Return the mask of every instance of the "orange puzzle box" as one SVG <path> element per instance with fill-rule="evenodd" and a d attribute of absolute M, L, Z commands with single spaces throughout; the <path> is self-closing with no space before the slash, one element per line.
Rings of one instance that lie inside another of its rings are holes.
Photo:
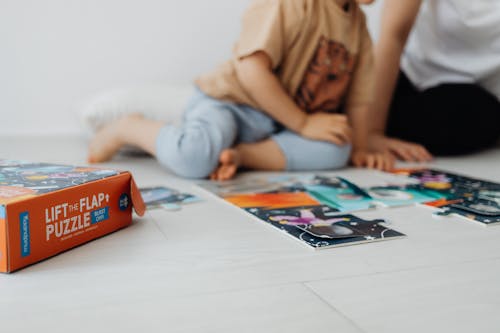
<path fill-rule="evenodd" d="M 138 189 L 130 172 L 90 167 L 81 167 L 0 159 L 0 272 L 11 272 L 19 269 L 130 225 L 132 221 L 132 207 L 139 216 L 144 214 L 145 207 Z"/>

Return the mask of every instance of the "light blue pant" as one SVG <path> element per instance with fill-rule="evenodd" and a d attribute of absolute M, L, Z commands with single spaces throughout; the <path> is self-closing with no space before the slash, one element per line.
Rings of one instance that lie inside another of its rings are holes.
<path fill-rule="evenodd" d="M 225 149 L 233 146 L 239 142 L 251 143 L 271 138 L 278 144 L 286 158 L 286 169 L 290 171 L 322 170 L 340 168 L 347 164 L 351 148 L 350 146 L 339 146 L 326 142 L 308 140 L 288 130 L 281 130 L 278 124 L 267 115 L 248 106 L 236 104 L 211 98 L 197 89 L 187 106 L 181 127 L 167 125 L 161 129 L 157 139 L 157 158 L 160 163 L 178 175 L 189 178 L 205 178 L 217 167 L 220 153 Z"/>

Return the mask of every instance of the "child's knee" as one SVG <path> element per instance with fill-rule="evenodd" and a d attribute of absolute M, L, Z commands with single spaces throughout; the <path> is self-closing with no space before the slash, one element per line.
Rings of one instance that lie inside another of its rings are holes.
<path fill-rule="evenodd" d="M 348 164 L 352 149 L 351 145 L 345 145 L 339 146 L 331 143 L 327 143 L 322 154 L 326 168 L 327 169 L 336 169 L 344 167 Z"/>
<path fill-rule="evenodd" d="M 287 131 L 284 131 L 273 137 L 275 141 L 280 147 L 285 156 L 287 165 L 286 168 L 288 171 L 325 170 L 336 169 L 344 167 L 348 164 L 351 152 L 351 145 L 344 145 L 340 146 L 335 144 L 322 141 L 317 141 L 309 140 Z"/>
<path fill-rule="evenodd" d="M 348 163 L 351 151 L 351 146 L 347 145 L 339 146 L 332 143 L 317 141 L 312 144 L 306 149 L 302 153 L 298 152 L 298 156 L 293 156 L 296 154 L 292 154 L 290 158 L 287 157 L 287 169 L 291 171 L 296 170 L 325 170 L 338 169 L 346 166 Z"/>
<path fill-rule="evenodd" d="M 206 152 L 205 145 L 197 145 L 183 144 L 182 147 L 177 149 L 172 152 L 168 153 L 168 158 L 158 159 L 160 163 L 179 176 L 187 178 L 196 178 L 198 179 L 205 178 L 212 172 L 216 165 L 216 163 L 211 156 L 207 156 Z"/>
<path fill-rule="evenodd" d="M 217 167 L 220 153 L 228 144 L 223 138 L 221 134 L 213 131 L 209 131 L 205 128 L 201 127 L 192 127 L 187 130 L 168 126 L 161 131 L 157 141 L 157 158 L 160 163 L 178 176 L 189 178 L 205 178 Z"/>

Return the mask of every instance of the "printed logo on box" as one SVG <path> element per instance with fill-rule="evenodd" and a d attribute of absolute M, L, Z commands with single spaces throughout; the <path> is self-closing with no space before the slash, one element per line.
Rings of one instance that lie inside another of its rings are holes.
<path fill-rule="evenodd" d="M 22 212 L 19 216 L 20 224 L 21 250 L 21 257 L 25 257 L 30 255 L 30 223 L 29 214 L 26 210 L 26 212 Z"/>
<path fill-rule="evenodd" d="M 119 208 L 121 211 L 125 211 L 128 207 L 130 203 L 130 201 L 129 197 L 127 193 L 124 193 L 120 196 L 119 201 Z"/>

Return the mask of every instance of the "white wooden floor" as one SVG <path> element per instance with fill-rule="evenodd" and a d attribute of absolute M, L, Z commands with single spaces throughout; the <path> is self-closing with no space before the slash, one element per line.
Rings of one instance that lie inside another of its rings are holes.
<path fill-rule="evenodd" d="M 500 332 L 500 227 L 487 228 L 455 218 L 434 219 L 426 209 L 415 207 L 358 213 L 363 218 L 387 217 L 393 222 L 394 228 L 408 235 L 405 239 L 318 251 L 309 250 L 294 240 L 261 224 L 234 208 L 211 197 L 188 182 L 174 178 L 148 158 L 120 158 L 106 165 L 131 170 L 140 186 L 167 185 L 204 197 L 204 202 L 187 206 L 178 212 L 152 211 L 128 228 L 10 275 L 0 274 L 0 332 L 288 332 Z M 82 139 L 59 138 L 1 138 L 0 157 L 62 163 L 85 163 L 85 143 Z M 432 166 L 500 182 L 500 148 L 471 156 L 435 160 Z M 369 171 L 348 170 L 338 173 L 351 179 L 369 179 Z"/>

